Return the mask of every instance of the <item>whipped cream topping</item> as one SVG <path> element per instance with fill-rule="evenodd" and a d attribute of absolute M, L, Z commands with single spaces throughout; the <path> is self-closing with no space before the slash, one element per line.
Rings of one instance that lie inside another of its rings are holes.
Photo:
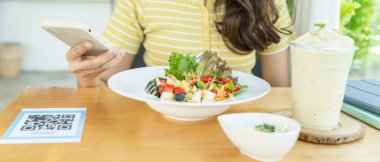
<path fill-rule="evenodd" d="M 320 29 L 318 30 L 309 32 L 301 36 L 292 42 L 295 43 L 293 44 L 309 47 L 320 49 L 343 50 L 350 49 L 356 49 L 355 44 L 353 39 L 347 36 L 341 34 L 334 30 L 330 29 Z"/>

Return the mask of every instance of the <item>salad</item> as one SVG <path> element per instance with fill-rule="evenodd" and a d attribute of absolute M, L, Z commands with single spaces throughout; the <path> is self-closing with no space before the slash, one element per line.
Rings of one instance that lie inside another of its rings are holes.
<path fill-rule="evenodd" d="M 242 85 L 238 83 L 238 78 L 232 76 L 232 69 L 227 65 L 226 61 L 217 56 L 217 53 L 209 51 L 205 51 L 198 63 L 196 57 L 189 54 L 186 55 L 173 52 L 169 58 L 169 68 L 165 70 L 165 76 L 152 79 L 147 85 L 145 89 L 147 93 L 151 94 L 163 100 L 170 100 L 184 102 L 204 102 L 217 101 L 230 100 L 243 91 L 248 88 L 246 85 Z"/>

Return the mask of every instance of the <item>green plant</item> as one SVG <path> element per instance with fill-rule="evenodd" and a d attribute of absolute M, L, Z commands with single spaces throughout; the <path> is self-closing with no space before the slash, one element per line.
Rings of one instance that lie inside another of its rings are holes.
<path fill-rule="evenodd" d="M 291 16 L 293 14 L 294 10 L 294 1 L 296 0 L 287 0 L 288 9 Z"/>
<path fill-rule="evenodd" d="M 356 46 L 360 48 L 355 52 L 354 62 L 359 62 L 363 67 L 366 63 L 367 54 L 369 53 L 371 41 L 373 44 L 375 37 L 379 35 L 378 29 L 376 29 L 377 33 L 372 32 L 374 31 L 371 25 L 374 24 L 376 0 L 341 0 L 341 29 L 342 33 L 349 36 L 354 39 Z M 379 45 L 380 43 L 376 43 Z"/>
<path fill-rule="evenodd" d="M 355 16 L 356 12 L 357 9 L 361 7 L 362 6 L 358 3 L 351 0 L 341 0 L 341 8 L 340 15 L 341 13 L 340 28 L 343 31 L 349 30 L 344 27 L 349 23 L 353 16 Z"/>

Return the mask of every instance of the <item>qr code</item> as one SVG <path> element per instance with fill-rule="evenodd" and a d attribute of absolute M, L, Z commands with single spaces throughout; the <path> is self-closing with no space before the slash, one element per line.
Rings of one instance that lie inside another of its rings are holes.
<path fill-rule="evenodd" d="M 28 115 L 20 130 L 23 131 L 27 131 L 46 130 L 71 130 L 75 116 L 75 114 L 51 114 L 49 115 Z"/>

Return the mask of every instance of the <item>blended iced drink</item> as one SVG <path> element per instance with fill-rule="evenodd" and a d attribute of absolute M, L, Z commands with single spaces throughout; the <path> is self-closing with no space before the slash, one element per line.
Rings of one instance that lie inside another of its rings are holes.
<path fill-rule="evenodd" d="M 353 56 L 356 48 L 353 40 L 349 37 L 340 34 L 331 29 L 321 29 L 319 30 L 310 32 L 303 35 L 291 43 L 292 86 L 292 94 L 293 118 L 300 122 L 304 128 L 323 130 L 331 130 L 337 127 L 338 123 L 346 85 L 349 72 Z"/>

